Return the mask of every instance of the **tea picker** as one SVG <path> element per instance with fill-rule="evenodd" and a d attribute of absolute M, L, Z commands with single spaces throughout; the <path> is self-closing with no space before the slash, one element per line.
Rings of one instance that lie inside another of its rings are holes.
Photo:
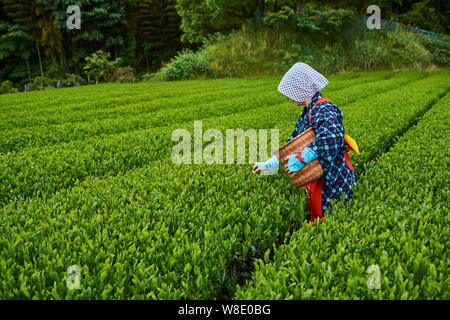
<path fill-rule="evenodd" d="M 278 87 L 278 91 L 287 97 L 299 106 L 304 105 L 303 111 L 299 117 L 292 133 L 285 144 L 269 159 L 265 162 L 256 162 L 253 168 L 252 173 L 263 171 L 272 172 L 281 165 L 297 187 L 304 187 L 308 194 L 308 206 L 311 214 L 310 218 L 311 222 L 317 219 L 322 219 L 324 212 L 330 205 L 332 199 L 341 199 L 341 193 L 345 191 L 345 200 L 351 199 L 356 183 L 354 169 L 350 162 L 348 151 L 351 150 L 359 154 L 358 148 L 355 141 L 345 134 L 342 122 L 342 113 L 336 105 L 321 95 L 321 91 L 328 85 L 329 81 L 321 74 L 305 63 L 295 63 L 283 77 Z"/>

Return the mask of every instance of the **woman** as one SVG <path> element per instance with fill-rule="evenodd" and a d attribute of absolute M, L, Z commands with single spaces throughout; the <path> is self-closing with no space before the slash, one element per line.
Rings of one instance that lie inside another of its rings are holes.
<path fill-rule="evenodd" d="M 279 85 L 278 90 L 299 106 L 305 106 L 296 124 L 293 132 L 287 141 L 292 139 L 310 127 L 314 130 L 316 137 L 300 154 L 293 154 L 287 157 L 289 171 L 294 172 L 302 169 L 305 164 L 319 157 L 325 175 L 304 187 L 308 192 L 308 204 L 311 215 L 310 220 L 321 219 L 325 210 L 329 207 L 332 199 L 340 199 L 341 193 L 345 191 L 345 199 L 349 200 L 353 194 L 353 189 L 356 185 L 356 178 L 348 154 L 349 149 L 345 142 L 344 135 L 344 128 L 342 122 L 342 113 L 337 106 L 327 99 L 322 97 L 321 92 L 329 83 L 325 77 L 305 63 L 296 63 L 284 76 Z M 275 154 L 268 161 L 255 163 L 252 172 L 267 171 L 271 172 L 280 166 L 278 158 Z"/>

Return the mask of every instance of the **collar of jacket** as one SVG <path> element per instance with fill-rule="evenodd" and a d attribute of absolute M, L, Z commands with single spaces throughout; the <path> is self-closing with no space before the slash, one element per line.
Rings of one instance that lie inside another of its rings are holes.
<path fill-rule="evenodd" d="M 321 92 L 319 91 L 314 94 L 314 95 L 311 99 L 311 100 L 308 106 L 305 106 L 303 111 L 301 115 L 301 118 L 303 118 L 305 114 L 309 113 L 310 110 L 320 98 L 322 98 Z"/>

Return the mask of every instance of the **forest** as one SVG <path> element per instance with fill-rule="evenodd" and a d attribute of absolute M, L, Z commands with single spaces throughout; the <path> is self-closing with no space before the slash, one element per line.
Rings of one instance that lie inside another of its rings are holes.
<path fill-rule="evenodd" d="M 278 55 L 270 58 L 283 66 L 298 58 L 309 59 L 294 53 L 307 50 L 298 46 L 304 39 L 294 38 L 284 43 L 279 37 L 284 33 L 322 39 L 321 46 L 333 45 L 337 39 L 342 39 L 349 29 L 355 30 L 354 23 L 359 18 L 367 15 L 366 9 L 373 1 L 344 0 L 340 1 L 240 0 L 30 0 L 0 0 L 0 82 L 8 81 L 9 86 L 22 90 L 26 84 L 30 89 L 114 81 L 126 82 L 149 79 L 182 53 L 192 53 L 226 38 L 230 42 L 230 34 L 237 32 L 253 45 L 261 45 L 255 39 L 262 35 L 272 35 L 272 45 L 281 50 Z M 384 0 L 376 2 L 381 10 L 381 18 L 430 31 L 445 36 L 449 31 L 448 15 L 449 6 L 447 1 L 431 0 L 414 1 L 408 0 Z M 195 58 L 192 63 L 205 75 L 228 76 L 248 76 L 260 73 L 248 68 L 252 62 L 242 61 L 238 56 L 226 57 L 233 62 L 215 61 L 226 51 L 224 47 L 214 47 L 209 50 L 209 60 L 206 68 L 201 68 L 202 59 Z M 378 58 L 364 67 L 357 56 L 350 56 L 346 65 L 322 68 L 332 73 L 348 68 L 350 63 L 354 70 L 392 68 Z M 71 4 L 79 6 L 81 14 L 81 28 L 69 30 L 65 24 L 70 16 L 67 9 Z M 448 42 L 440 42 L 437 49 L 427 40 L 426 44 L 418 44 L 431 52 L 439 51 L 442 65 L 446 65 L 449 52 Z M 220 65 L 234 66 L 238 62 L 248 65 L 245 71 L 233 73 L 221 69 Z M 278 67 L 267 66 L 264 73 L 281 74 Z M 335 50 L 352 52 L 355 48 L 343 45 Z M 308 48 L 309 56 L 314 56 L 319 48 Z M 409 61 L 400 63 L 400 67 L 412 65 Z M 254 63 L 261 66 L 261 60 L 256 57 Z M 327 56 L 336 56 L 335 52 L 328 52 Z M 261 52 L 261 56 L 268 56 L 268 52 Z M 384 43 L 389 47 L 388 41 L 383 38 Z M 173 78 L 184 78 L 178 74 Z M 241 42 L 236 47 L 245 45 Z"/>

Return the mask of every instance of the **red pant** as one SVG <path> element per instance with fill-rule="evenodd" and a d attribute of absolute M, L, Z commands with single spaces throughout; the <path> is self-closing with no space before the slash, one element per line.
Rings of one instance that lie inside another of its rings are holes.
<path fill-rule="evenodd" d="M 311 213 L 311 222 L 314 222 L 318 217 L 321 222 L 322 218 L 322 190 L 324 179 L 324 175 L 322 177 L 315 181 L 305 186 L 305 188 L 308 192 L 308 206 Z M 348 152 L 350 147 L 346 146 L 346 150 L 344 159 L 351 170 L 355 170 L 354 169 L 350 162 L 350 158 Z"/>
<path fill-rule="evenodd" d="M 305 186 L 305 188 L 308 192 L 308 204 L 309 210 L 311 213 L 311 222 L 314 222 L 315 219 L 319 218 L 320 222 L 322 218 L 322 190 L 324 178 L 324 176 L 322 176 L 322 177 L 315 181 Z"/>

